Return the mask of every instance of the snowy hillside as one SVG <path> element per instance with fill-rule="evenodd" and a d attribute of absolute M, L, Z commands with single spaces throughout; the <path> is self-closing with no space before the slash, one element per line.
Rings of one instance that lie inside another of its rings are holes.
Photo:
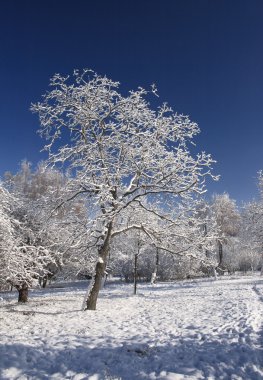
<path fill-rule="evenodd" d="M 81 380 L 122 379 L 126 380 L 147 379 L 210 379 L 227 379 L 236 380 L 263 379 L 262 321 L 263 317 L 263 279 L 255 276 L 229 279 L 193 281 L 182 282 L 174 284 L 139 285 L 139 295 L 132 296 L 132 285 L 110 284 L 101 293 L 97 311 L 80 311 L 86 284 L 63 288 L 31 291 L 29 304 L 19 305 L 15 300 L 16 293 L 2 293 L 0 316 L 1 335 L 0 358 L 0 379 L 64 379 Z"/>

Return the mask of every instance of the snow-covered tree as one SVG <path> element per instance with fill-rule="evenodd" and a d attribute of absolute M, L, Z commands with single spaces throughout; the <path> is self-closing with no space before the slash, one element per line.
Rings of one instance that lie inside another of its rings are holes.
<path fill-rule="evenodd" d="M 80 72 L 76 70 L 73 76 L 64 77 L 57 74 L 50 80 L 51 90 L 44 95 L 42 101 L 32 106 L 32 111 L 38 113 L 41 125 L 40 134 L 48 140 L 45 147 L 49 153 L 49 162 L 53 164 L 65 164 L 75 179 L 70 184 L 72 195 L 64 200 L 66 201 L 84 194 L 93 205 L 93 211 L 89 216 L 89 230 L 92 243 L 98 249 L 98 258 L 93 278 L 87 295 L 86 308 L 94 311 L 103 276 L 112 237 L 127 230 L 127 226 L 120 226 L 121 214 L 132 204 L 140 204 L 143 208 L 145 201 L 153 204 L 152 209 L 146 211 L 150 214 L 154 213 L 160 220 L 164 220 L 173 225 L 173 207 L 205 192 L 204 180 L 207 175 L 211 175 L 210 168 L 213 161 L 210 156 L 202 152 L 195 157 L 189 150 L 194 136 L 199 132 L 198 126 L 187 117 L 176 113 L 165 103 L 156 110 L 152 109 L 147 100 L 148 92 L 143 88 L 121 95 L 118 83 L 87 70 Z M 140 229 L 154 240 L 153 233 L 142 224 L 138 225 L 130 225 L 128 229 Z M 163 211 L 154 208 L 158 201 L 164 203 Z M 153 85 L 151 93 L 156 94 L 156 90 Z"/>
<path fill-rule="evenodd" d="M 0 183 L 0 255 L 1 259 L 0 266 L 0 283 L 1 287 L 6 286 L 6 275 L 5 273 L 8 266 L 8 257 L 9 253 L 15 245 L 14 227 L 12 223 L 11 212 L 13 199 L 6 189 Z"/>
<path fill-rule="evenodd" d="M 235 200 L 231 199 L 227 193 L 213 195 L 215 196 L 212 198 L 211 212 L 214 216 L 217 225 L 218 235 L 218 256 L 219 260 L 218 265 L 218 270 L 222 269 L 224 259 L 223 250 L 223 246 L 229 242 L 231 238 L 237 236 L 240 226 L 241 219 Z"/>
<path fill-rule="evenodd" d="M 42 274 L 47 272 L 46 266 L 52 259 L 46 249 L 42 246 L 35 243 L 32 232 L 28 227 L 26 223 L 19 220 L 15 217 L 15 211 L 19 201 L 12 195 L 1 185 L 0 188 L 0 256 L 1 260 L 0 271 L 1 285 L 8 283 L 15 287 L 18 291 L 18 302 L 26 302 L 28 297 L 28 290 L 34 281 L 38 279 Z"/>
<path fill-rule="evenodd" d="M 57 171 L 44 168 L 44 164 L 40 163 L 37 168 L 33 171 L 29 162 L 25 160 L 21 163 L 19 171 L 15 174 L 9 173 L 5 173 L 5 184 L 9 191 L 17 198 L 16 206 L 13 210 L 13 215 L 24 227 L 24 235 L 23 239 L 28 245 L 45 246 L 53 257 L 51 264 L 47 264 L 49 270 L 43 274 L 43 284 L 45 284 L 48 276 L 52 276 L 58 268 L 59 258 L 59 253 L 54 242 L 59 235 L 59 231 L 54 231 L 54 228 L 46 228 L 51 226 L 52 222 L 48 220 L 52 207 L 55 207 L 55 200 L 57 199 L 60 189 L 63 185 L 63 176 Z"/>
<path fill-rule="evenodd" d="M 262 263 L 263 241 L 263 203 L 261 198 L 257 201 L 250 202 L 244 205 L 241 216 L 242 216 L 242 221 L 240 233 L 240 269 L 242 270 L 255 269 L 261 262 L 261 271 L 263 266 Z"/>
<path fill-rule="evenodd" d="M 9 187 L 10 191 L 19 201 L 13 211 L 14 215 L 23 225 L 27 227 L 25 231 L 28 235 L 23 238 L 30 244 L 40 245 L 48 250 L 52 259 L 47 265 L 47 269 L 40 279 L 44 287 L 48 278 L 52 278 L 56 274 L 61 277 L 68 278 L 75 277 L 79 271 L 83 271 L 91 254 L 86 252 L 85 238 L 86 228 L 86 207 L 84 201 L 80 198 L 63 205 L 63 207 L 57 207 L 61 202 L 62 198 L 65 194 L 65 185 L 70 179 L 57 170 L 50 168 L 46 168 L 43 162 L 39 164 L 35 170 L 32 170 L 31 164 L 27 161 L 23 161 L 19 171 L 15 174 L 5 173 L 5 184 Z M 77 254 L 80 250 L 82 254 Z"/>

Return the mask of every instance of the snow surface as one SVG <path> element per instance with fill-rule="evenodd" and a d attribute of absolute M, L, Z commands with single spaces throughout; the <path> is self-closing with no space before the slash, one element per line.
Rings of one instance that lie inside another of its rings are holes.
<path fill-rule="evenodd" d="M 32 291 L 30 295 L 30 303 L 20 306 L 16 301 L 17 293 L 2 293 L 0 300 L 0 319 L 1 333 L 0 356 L 0 379 L 69 379 L 76 380 L 123 379 L 127 380 L 146 379 L 166 379 L 170 380 L 193 379 L 227 379 L 236 380 L 263 379 L 263 333 L 262 329 L 263 309 L 263 279 L 256 276 L 237 278 L 222 278 L 217 281 L 207 280 L 151 285 L 139 284 L 139 295 L 132 296 L 132 285 L 110 284 L 101 292 L 97 311 L 80 311 L 86 283 L 73 284 L 67 287 Z"/>

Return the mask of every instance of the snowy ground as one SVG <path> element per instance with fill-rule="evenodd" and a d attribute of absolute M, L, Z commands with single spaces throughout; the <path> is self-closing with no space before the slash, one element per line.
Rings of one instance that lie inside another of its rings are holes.
<path fill-rule="evenodd" d="M 15 293 L 1 293 L 0 326 L 1 333 L 0 356 L 0 379 L 72 379 L 76 380 L 123 379 L 127 380 L 148 379 L 225 379 L 236 380 L 263 379 L 263 278 L 255 277 L 181 282 L 176 284 L 139 285 L 139 294 L 133 297 L 131 285 L 110 285 L 101 293 L 97 311 L 84 312 L 80 310 L 84 291 L 82 284 L 62 289 L 36 290 L 30 293 L 31 299 L 27 305 L 18 305 L 14 297 Z"/>

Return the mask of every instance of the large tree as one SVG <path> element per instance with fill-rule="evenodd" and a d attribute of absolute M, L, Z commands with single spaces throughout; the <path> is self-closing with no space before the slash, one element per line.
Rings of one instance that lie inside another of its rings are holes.
<path fill-rule="evenodd" d="M 49 153 L 49 162 L 54 165 L 63 163 L 71 171 L 74 179 L 70 184 L 72 193 L 65 201 L 84 194 L 94 209 L 89 213 L 90 223 L 90 238 L 93 245 L 97 247 L 98 255 L 94 276 L 89 288 L 86 303 L 86 309 L 94 310 L 103 276 L 112 237 L 129 229 L 140 229 L 150 237 L 151 233 L 143 224 L 129 225 L 121 225 L 121 216 L 127 207 L 135 203 L 146 210 L 149 214 L 155 214 L 163 221 L 173 224 L 173 208 L 204 192 L 204 177 L 210 175 L 211 157 L 203 152 L 194 156 L 190 153 L 189 146 L 199 129 L 196 123 L 190 121 L 188 117 L 176 113 L 165 103 L 155 110 L 151 108 L 147 100 L 148 92 L 143 88 L 121 95 L 118 83 L 87 70 L 80 72 L 76 70 L 72 76 L 64 77 L 57 73 L 50 81 L 51 90 L 44 95 L 42 101 L 32 106 L 32 111 L 38 113 L 41 127 L 39 133 L 48 140 L 45 148 Z M 156 96 L 156 90 L 153 85 L 151 92 Z M 152 204 L 151 208 L 146 207 L 146 202 Z M 158 203 L 163 202 L 163 208 L 159 207 Z"/>

